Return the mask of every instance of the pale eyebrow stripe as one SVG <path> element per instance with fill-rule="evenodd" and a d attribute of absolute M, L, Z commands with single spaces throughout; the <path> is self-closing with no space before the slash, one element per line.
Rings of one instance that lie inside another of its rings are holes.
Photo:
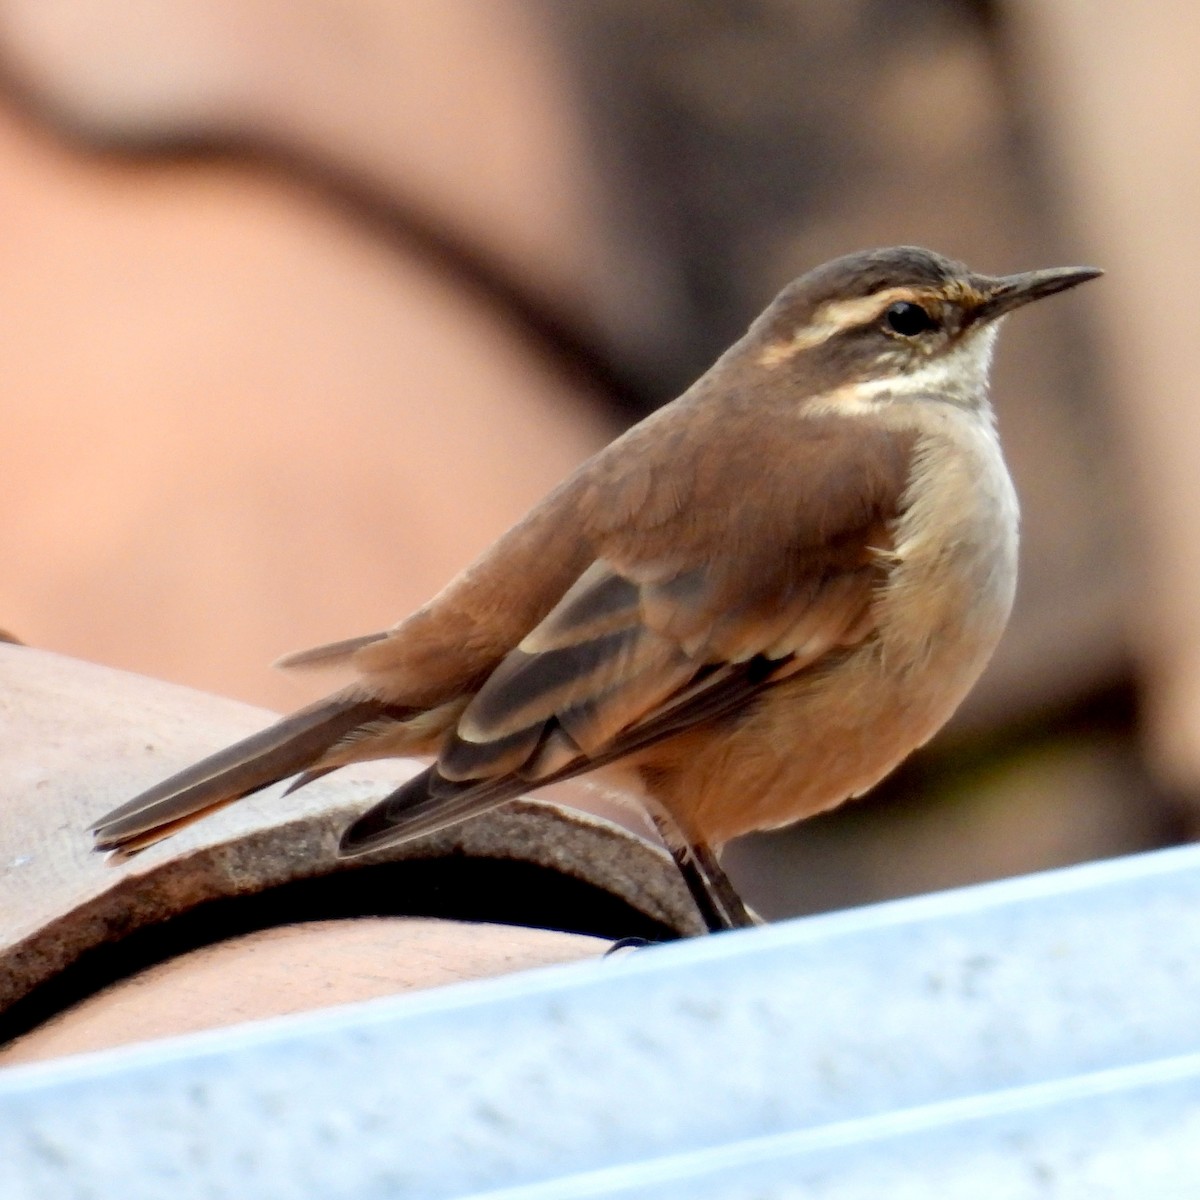
<path fill-rule="evenodd" d="M 921 299 L 911 287 L 893 287 L 860 298 L 830 301 L 818 308 L 812 320 L 785 340 L 774 342 L 765 347 L 758 357 L 759 364 L 770 367 L 778 365 L 796 354 L 819 345 L 846 329 L 867 324 L 876 319 L 893 303 L 904 300 L 913 301 Z"/>

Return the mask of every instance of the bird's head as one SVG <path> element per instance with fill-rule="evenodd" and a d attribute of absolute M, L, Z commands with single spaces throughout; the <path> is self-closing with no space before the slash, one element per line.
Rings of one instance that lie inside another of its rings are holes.
<path fill-rule="evenodd" d="M 977 275 L 962 264 L 915 246 L 858 252 L 827 263 L 790 283 L 753 325 L 746 347 L 758 367 L 796 377 L 809 397 L 839 392 L 859 404 L 925 397 L 972 407 L 986 405 L 988 369 L 999 318 L 1021 306 L 1083 283 L 1103 273 L 1092 267 L 1053 268 L 1004 276 Z"/>

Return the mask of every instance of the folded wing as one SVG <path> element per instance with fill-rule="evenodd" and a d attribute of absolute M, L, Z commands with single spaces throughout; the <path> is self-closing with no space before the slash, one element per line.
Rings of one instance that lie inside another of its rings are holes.
<path fill-rule="evenodd" d="M 790 481 L 799 498 L 760 493 L 757 508 L 748 500 L 719 516 L 728 535 L 715 543 L 728 551 L 704 558 L 683 527 L 665 537 L 597 539 L 608 552 L 592 562 L 542 620 L 504 657 L 470 700 L 431 770 L 373 808 L 348 833 L 343 848 L 355 852 L 423 833 L 495 805 L 527 788 L 579 774 L 746 706 L 779 679 L 812 667 L 871 636 L 874 629 L 874 600 L 891 558 L 891 530 L 907 481 L 908 443 L 898 437 L 876 451 L 886 470 L 864 470 L 842 490 L 825 488 L 825 505 L 805 504 L 804 474 Z M 795 507 L 790 524 L 780 525 L 780 510 Z M 678 512 L 695 516 L 695 506 L 683 503 Z"/>

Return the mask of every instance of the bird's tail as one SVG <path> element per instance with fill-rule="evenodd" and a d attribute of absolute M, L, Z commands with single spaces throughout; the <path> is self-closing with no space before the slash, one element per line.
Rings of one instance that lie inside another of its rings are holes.
<path fill-rule="evenodd" d="M 156 785 L 101 818 L 92 827 L 97 849 L 137 850 L 164 837 L 206 813 L 313 766 L 334 745 L 357 728 L 378 717 L 385 707 L 380 701 L 331 697 L 283 719 L 266 729 L 216 753 Z"/>
<path fill-rule="evenodd" d="M 436 832 L 496 807 L 508 800 L 530 790 L 532 784 L 509 774 L 494 780 L 455 782 L 442 778 L 433 766 L 418 774 L 367 810 L 344 832 L 338 852 L 345 857 L 355 856 Z"/>

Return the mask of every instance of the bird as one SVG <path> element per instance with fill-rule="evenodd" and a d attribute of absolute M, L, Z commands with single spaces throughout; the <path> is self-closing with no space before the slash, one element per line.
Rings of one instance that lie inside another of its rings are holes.
<path fill-rule="evenodd" d="M 719 852 L 732 838 L 793 823 L 865 793 L 946 724 L 986 666 L 1010 616 L 1017 574 L 1018 500 L 1001 450 L 989 396 L 989 369 L 1001 317 L 1103 274 L 1088 266 L 989 276 L 919 246 L 859 251 L 827 262 L 792 281 L 697 382 L 592 456 L 426 604 L 389 629 L 287 656 L 281 667 L 349 666 L 354 679 L 342 689 L 154 786 L 95 822 L 96 849 L 135 852 L 212 810 L 294 775 L 293 789 L 352 762 L 406 755 L 432 757 L 431 765 L 368 808 L 341 836 L 340 853 L 354 856 L 446 828 L 546 784 L 586 774 L 640 801 L 659 829 L 711 933 L 757 921 L 720 866 Z"/>

